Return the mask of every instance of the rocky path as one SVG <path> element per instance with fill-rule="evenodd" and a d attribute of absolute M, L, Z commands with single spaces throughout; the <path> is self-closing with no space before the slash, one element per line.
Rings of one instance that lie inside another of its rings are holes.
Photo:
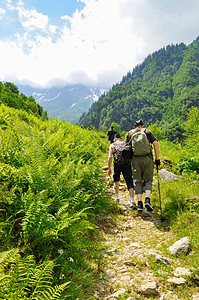
<path fill-rule="evenodd" d="M 109 225 L 106 224 L 106 229 L 102 231 L 104 248 L 103 253 L 103 257 L 100 276 L 101 279 L 99 288 L 94 295 L 95 299 L 126 299 L 130 300 L 137 299 L 159 299 L 164 300 L 191 299 L 195 300 L 199 298 L 198 290 L 194 291 L 190 298 L 177 296 L 175 289 L 187 282 L 182 275 L 189 276 L 189 270 L 178 265 L 178 261 L 169 255 L 168 246 L 172 245 L 176 240 L 174 234 L 166 228 L 166 224 L 160 220 L 160 216 L 157 211 L 149 214 L 146 210 L 141 214 L 134 210 L 131 210 L 129 204 L 129 195 L 123 180 L 120 184 L 120 201 L 118 205 L 118 214 L 109 217 Z M 114 192 L 113 185 L 109 183 L 110 197 L 111 197 L 110 204 L 114 202 Z"/>

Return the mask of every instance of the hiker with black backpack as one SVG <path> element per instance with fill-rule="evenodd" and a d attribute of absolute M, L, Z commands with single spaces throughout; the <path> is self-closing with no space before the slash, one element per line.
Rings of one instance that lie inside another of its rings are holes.
<path fill-rule="evenodd" d="M 153 211 L 153 208 L 150 202 L 150 198 L 152 190 L 153 172 L 154 166 L 152 149 L 151 145 L 153 145 L 155 154 L 155 162 L 156 166 L 160 166 L 159 153 L 159 145 L 157 140 L 153 133 L 148 129 L 144 128 L 143 121 L 139 120 L 134 123 L 134 129 L 130 130 L 126 135 L 125 139 L 125 143 L 131 142 L 132 146 L 133 153 L 132 162 L 132 167 L 135 190 L 135 194 L 137 195 L 138 204 L 137 202 L 138 211 L 142 211 L 143 209 L 142 194 L 145 193 L 145 207 L 149 212 Z"/>
<path fill-rule="evenodd" d="M 130 207 L 132 208 L 136 208 L 136 204 L 134 200 L 134 187 L 132 175 L 131 160 L 132 159 L 123 159 L 121 151 L 125 144 L 124 144 L 119 133 L 116 134 L 115 134 L 113 143 L 109 145 L 108 166 L 108 175 L 111 176 L 112 172 L 111 166 L 112 164 L 112 157 L 114 158 L 113 169 L 114 169 L 113 173 L 113 177 L 115 194 L 115 200 L 118 204 L 119 202 L 119 188 L 120 174 L 122 173 L 129 191 L 130 199 Z"/>

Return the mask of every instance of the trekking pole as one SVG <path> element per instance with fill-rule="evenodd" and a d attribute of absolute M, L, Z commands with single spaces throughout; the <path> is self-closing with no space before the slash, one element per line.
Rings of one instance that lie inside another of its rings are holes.
<path fill-rule="evenodd" d="M 162 214 L 161 198 L 160 189 L 159 175 L 158 170 L 158 165 L 156 165 L 157 169 L 158 186 L 159 196 L 160 208 L 161 216 L 160 220 L 163 221 L 164 219 L 163 215 Z"/>

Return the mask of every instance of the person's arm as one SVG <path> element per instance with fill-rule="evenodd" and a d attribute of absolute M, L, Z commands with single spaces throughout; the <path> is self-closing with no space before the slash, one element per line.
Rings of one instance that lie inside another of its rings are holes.
<path fill-rule="evenodd" d="M 157 141 L 154 141 L 153 144 L 154 149 L 155 153 L 155 158 L 156 156 L 155 163 L 158 169 L 159 164 L 160 166 L 159 152 L 159 145 Z"/>
<path fill-rule="evenodd" d="M 154 149 L 155 153 L 156 160 L 160 159 L 159 158 L 159 145 L 157 141 L 154 141 L 153 144 Z"/>
<path fill-rule="evenodd" d="M 111 144 L 109 147 L 108 163 L 108 175 L 111 176 L 112 172 L 111 168 L 112 160 L 113 149 L 113 145 Z"/>
<path fill-rule="evenodd" d="M 129 142 L 129 133 L 127 131 L 127 134 L 126 134 L 124 142 L 125 144 Z"/>
<path fill-rule="evenodd" d="M 156 160 L 159 160 L 159 145 L 157 140 L 153 133 L 148 129 L 146 129 L 146 132 L 145 132 L 149 141 L 149 143 L 151 143 L 153 145 L 155 154 Z"/>

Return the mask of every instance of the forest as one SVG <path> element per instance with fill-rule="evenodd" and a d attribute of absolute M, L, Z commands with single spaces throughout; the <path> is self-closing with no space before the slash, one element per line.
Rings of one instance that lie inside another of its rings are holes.
<path fill-rule="evenodd" d="M 104 160 L 107 164 L 108 149 L 109 145 L 105 131 L 98 129 L 104 121 L 99 121 L 99 126 L 88 128 L 78 125 L 72 125 L 64 121 L 48 118 L 47 113 L 30 97 L 19 95 L 17 87 L 11 83 L 0 84 L 0 136 L 1 140 L 0 179 L 0 236 L 1 240 L 0 257 L 0 299 L 14 300 L 19 299 L 93 299 L 93 293 L 101 279 L 100 275 L 103 269 L 102 252 L 102 238 L 100 234 L 100 224 L 118 211 L 117 204 L 112 201 L 108 189 L 106 179 L 103 174 Z M 198 197 L 199 159 L 198 141 L 199 137 L 199 113 L 197 105 L 193 106 L 194 91 L 189 91 L 193 97 L 190 101 L 186 100 L 189 92 L 184 92 L 182 96 L 186 107 L 186 120 L 183 121 L 183 111 L 178 111 L 176 102 L 175 114 L 179 114 L 184 137 L 182 141 L 173 142 L 165 138 L 160 122 L 154 123 L 149 126 L 160 140 L 160 150 L 161 166 L 184 177 L 179 183 L 166 184 L 162 190 L 164 199 L 163 210 L 169 228 L 180 238 L 186 234 L 191 237 L 192 255 L 182 259 L 195 270 L 198 266 L 199 260 L 198 252 L 199 208 Z M 128 80 L 131 91 L 135 86 L 131 82 L 136 81 L 136 89 L 140 84 L 140 95 L 145 88 L 138 79 L 139 75 L 135 74 L 123 80 L 126 86 Z M 197 284 L 194 271 L 192 279 L 185 288 L 188 295 Z M 109 93 L 112 95 L 117 91 L 121 96 L 123 88 L 119 85 Z M 115 122 L 116 129 L 124 136 L 124 128 Z M 171 99 L 172 89 L 168 90 L 165 99 Z M 175 98 L 182 88 L 179 82 L 178 88 L 175 92 Z M 162 105 L 154 94 L 154 104 Z M 165 113 L 172 119 L 171 111 L 167 111 L 168 105 L 165 109 Z M 107 94 L 102 111 L 105 111 L 105 102 L 111 99 Z M 154 200 L 154 206 L 158 207 L 158 199 Z M 180 294 L 181 288 L 177 287 L 176 292 Z M 126 103 L 118 100 L 117 105 Z M 148 119 L 150 124 L 155 119 Z M 167 87 L 172 82 L 168 80 Z M 166 93 L 164 88 L 161 93 Z M 174 129 L 173 135 L 177 134 Z M 154 113 L 158 114 L 158 109 Z M 176 74 L 176 83 L 178 78 Z M 151 58 L 147 59 L 152 62 Z"/>
<path fill-rule="evenodd" d="M 108 130 L 112 123 L 116 123 L 121 131 L 127 131 L 131 129 L 135 120 L 143 119 L 146 126 L 156 123 L 158 127 L 162 130 L 165 137 L 171 141 L 182 141 L 184 138 L 184 130 L 182 124 L 187 118 L 187 113 L 192 106 L 199 107 L 199 38 L 198 38 L 187 46 L 183 43 L 175 45 L 169 45 L 150 55 L 140 65 L 136 66 L 132 72 L 130 71 L 122 79 L 120 83 L 114 85 L 110 91 L 105 95 L 101 96 L 99 100 L 92 105 L 88 112 L 83 114 L 80 119 L 79 123 L 85 127 L 94 127 L 103 130 Z"/>

